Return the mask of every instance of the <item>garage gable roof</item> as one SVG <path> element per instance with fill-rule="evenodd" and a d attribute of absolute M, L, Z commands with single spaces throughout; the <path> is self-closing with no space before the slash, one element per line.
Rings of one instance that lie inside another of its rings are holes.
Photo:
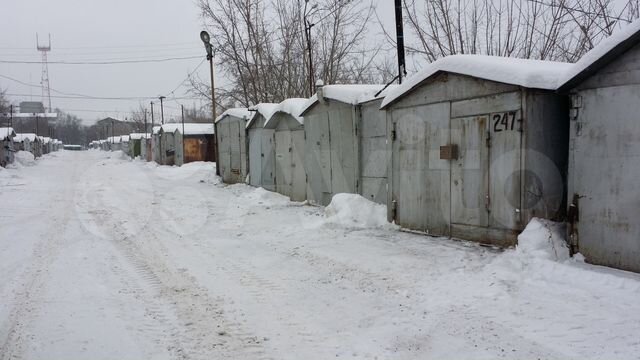
<path fill-rule="evenodd" d="M 550 90 L 555 90 L 560 86 L 562 81 L 573 65 L 569 63 L 480 55 L 452 55 L 440 59 L 428 65 L 421 71 L 410 77 L 401 85 L 389 91 L 381 105 L 382 109 L 397 101 L 421 85 L 433 76 L 439 73 L 444 72 L 459 74 L 497 82 L 521 86 L 527 88 Z"/>

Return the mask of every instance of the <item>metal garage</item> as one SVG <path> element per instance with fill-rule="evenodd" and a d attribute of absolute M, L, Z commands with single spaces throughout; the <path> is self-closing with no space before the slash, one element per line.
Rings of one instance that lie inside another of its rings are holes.
<path fill-rule="evenodd" d="M 384 85 L 327 85 L 317 87 L 317 93 L 307 101 L 300 115 L 304 117 L 305 149 L 305 161 L 308 174 L 307 198 L 310 202 L 327 206 L 336 193 L 362 193 L 361 177 L 361 152 L 359 134 L 361 123 L 368 121 L 362 118 L 361 103 L 370 100 L 382 89 Z"/>
<path fill-rule="evenodd" d="M 289 197 L 294 201 L 302 201 L 306 200 L 306 189 L 307 185 L 306 174 L 304 159 L 305 142 L 304 135 L 304 123 L 303 119 L 299 114 L 308 99 L 295 98 L 285 100 L 276 106 L 271 116 L 264 125 L 264 128 L 274 132 L 275 148 L 275 191 Z"/>
<path fill-rule="evenodd" d="M 248 108 L 253 113 L 246 125 L 248 141 L 249 181 L 250 186 L 262 187 L 270 191 L 275 191 L 275 154 L 274 129 L 265 129 L 264 124 L 271 116 L 277 104 L 266 103 L 262 103 Z"/>
<path fill-rule="evenodd" d="M 216 119 L 216 138 L 218 142 L 219 158 L 217 164 L 220 168 L 220 172 L 223 182 L 231 184 L 244 182 L 248 173 L 247 144 L 245 127 L 248 120 L 253 114 L 246 108 L 233 108 L 227 110 Z"/>
<path fill-rule="evenodd" d="M 519 233 L 532 217 L 559 219 L 564 214 L 566 167 L 568 148 L 568 100 L 554 92 L 571 64 L 474 55 L 455 55 L 438 60 L 388 94 L 381 105 L 387 112 L 390 169 L 389 218 L 403 227 L 441 236 L 447 236 L 506 246 L 514 244 Z"/>
<path fill-rule="evenodd" d="M 640 222 L 638 218 L 640 186 L 640 133 L 638 118 L 640 111 L 640 22 L 636 21 L 603 41 L 579 61 L 560 90 L 572 96 L 568 190 L 569 198 L 569 238 L 574 252 L 580 252 L 588 262 L 640 272 Z"/>

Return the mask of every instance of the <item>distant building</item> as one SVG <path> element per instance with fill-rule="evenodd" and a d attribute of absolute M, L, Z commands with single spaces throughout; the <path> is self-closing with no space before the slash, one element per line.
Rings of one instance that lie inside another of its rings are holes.
<path fill-rule="evenodd" d="M 45 109 L 43 104 L 42 102 L 24 101 L 25 102 L 20 102 L 19 107 L 20 111 L 19 112 L 24 114 L 27 113 L 45 113 Z"/>

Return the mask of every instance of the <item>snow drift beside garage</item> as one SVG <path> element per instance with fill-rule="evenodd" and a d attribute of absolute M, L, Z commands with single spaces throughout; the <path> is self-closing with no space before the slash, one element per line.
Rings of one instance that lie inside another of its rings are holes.
<path fill-rule="evenodd" d="M 421 71 L 410 77 L 401 85 L 389 91 L 381 105 L 381 109 L 386 107 L 417 87 L 434 75 L 441 72 L 446 72 L 470 76 L 482 79 L 536 89 L 555 90 L 561 85 L 567 74 L 574 65 L 569 63 L 524 59 L 502 57 L 482 55 L 452 55 L 440 59 L 428 65 Z"/>

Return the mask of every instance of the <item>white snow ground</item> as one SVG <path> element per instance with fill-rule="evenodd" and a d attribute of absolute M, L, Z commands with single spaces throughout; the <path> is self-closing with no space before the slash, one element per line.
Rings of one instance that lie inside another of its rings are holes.
<path fill-rule="evenodd" d="M 10 169 L 0 169 L 0 344 L 0 359 L 445 359 L 637 359 L 640 351 L 640 275 L 589 265 L 570 259 L 543 221 L 529 225 L 518 249 L 501 252 L 468 243 L 405 233 L 361 216 L 363 211 L 380 214 L 379 208 L 356 204 L 348 196 L 325 210 L 291 202 L 276 194 L 242 185 L 226 186 L 217 182 L 212 164 L 196 163 L 177 168 L 127 160 L 119 153 L 62 151 L 34 161 L 19 153 L 20 162 Z"/>

